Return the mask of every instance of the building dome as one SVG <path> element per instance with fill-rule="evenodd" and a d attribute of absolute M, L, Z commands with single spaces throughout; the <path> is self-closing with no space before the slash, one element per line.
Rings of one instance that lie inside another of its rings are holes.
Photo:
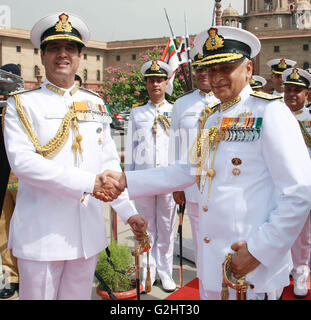
<path fill-rule="evenodd" d="M 307 10 L 311 10 L 311 6 L 309 2 L 306 0 L 301 0 L 303 1 L 299 1 L 297 4 L 296 10 L 299 11 Z"/>
<path fill-rule="evenodd" d="M 223 11 L 223 15 L 221 16 L 226 17 L 236 17 L 234 16 L 238 17 L 239 15 L 238 11 L 231 6 L 231 3 L 230 3 L 228 8 L 227 8 Z"/>

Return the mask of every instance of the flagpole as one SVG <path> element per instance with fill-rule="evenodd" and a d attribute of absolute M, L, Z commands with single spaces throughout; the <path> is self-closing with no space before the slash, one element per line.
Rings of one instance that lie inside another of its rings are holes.
<path fill-rule="evenodd" d="M 185 20 L 185 27 L 186 39 L 186 43 L 187 57 L 188 61 L 187 66 L 188 64 L 189 78 L 190 81 L 189 86 L 190 90 L 193 90 L 193 83 L 192 70 L 192 66 L 190 56 L 190 52 L 189 37 L 187 21 L 187 17 L 185 12 L 184 14 Z"/>
<path fill-rule="evenodd" d="M 171 26 L 171 24 L 165 8 L 164 9 L 165 13 L 167 21 L 168 21 L 169 26 L 173 39 L 173 41 L 175 46 L 176 52 L 177 50 L 177 43 L 175 35 Z M 185 69 L 182 63 L 181 65 L 181 69 L 186 83 L 187 89 L 187 91 L 193 90 L 192 89 L 189 83 L 188 78 L 186 74 Z M 180 63 L 182 60 L 179 52 L 177 52 L 177 55 Z"/>

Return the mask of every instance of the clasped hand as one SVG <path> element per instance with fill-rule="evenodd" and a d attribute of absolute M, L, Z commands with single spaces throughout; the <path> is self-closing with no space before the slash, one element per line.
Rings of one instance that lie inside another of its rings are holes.
<path fill-rule="evenodd" d="M 126 178 L 124 173 L 110 170 L 106 170 L 103 174 L 97 174 L 94 189 L 92 195 L 96 198 L 105 202 L 109 202 L 117 199 L 119 195 L 123 192 L 126 187 Z"/>

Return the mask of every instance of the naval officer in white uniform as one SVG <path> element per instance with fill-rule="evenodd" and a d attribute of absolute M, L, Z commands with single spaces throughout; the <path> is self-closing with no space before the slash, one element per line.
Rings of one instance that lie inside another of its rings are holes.
<path fill-rule="evenodd" d="M 279 58 L 277 59 L 273 59 L 268 61 L 267 64 L 271 69 L 270 79 L 271 79 L 274 90 L 272 93 L 274 95 L 281 96 L 283 99 L 284 95 L 284 86 L 282 78 L 282 74 L 285 70 L 293 67 L 296 65 L 296 61 L 295 61 L 288 59 L 283 58 Z"/>
<path fill-rule="evenodd" d="M 103 200 L 109 201 L 122 191 L 111 189 L 112 183 L 100 173 L 108 168 L 120 171 L 120 163 L 116 148 L 110 134 L 110 118 L 100 96 L 74 86 L 74 79 L 81 57 L 81 50 L 89 39 L 89 31 L 82 19 L 74 15 L 60 12 L 46 17 L 35 24 L 31 32 L 31 39 L 35 47 L 41 47 L 41 57 L 46 73 L 46 79 L 40 88 L 16 94 L 8 100 L 4 134 L 6 149 L 11 168 L 19 179 L 19 188 L 16 205 L 10 227 L 9 246 L 17 258 L 20 277 L 19 299 L 90 299 L 98 253 L 107 247 L 107 241 L 102 202 L 91 196 L 94 191 L 104 192 Z M 136 233 L 136 238 L 141 239 L 145 226 L 145 221 L 131 204 L 126 193 L 111 203 L 125 223 L 129 223 Z"/>
<path fill-rule="evenodd" d="M 210 86 L 215 95 L 222 103 L 216 111 L 207 115 L 204 129 L 200 133 L 191 154 L 192 161 L 197 164 L 196 171 L 184 164 L 175 164 L 168 167 L 131 172 L 125 174 L 107 171 L 106 175 L 117 179 L 123 186 L 127 185 L 131 199 L 156 193 L 173 191 L 197 183 L 201 195 L 200 200 L 198 264 L 198 276 L 200 280 L 200 294 L 202 299 L 220 299 L 222 288 L 222 264 L 227 253 L 234 253 L 231 265 L 233 273 L 237 279 L 246 275 L 246 280 L 253 285 L 248 291 L 248 299 L 278 299 L 284 287 L 289 284 L 289 273 L 292 267 L 292 263 L 290 250 L 306 220 L 311 206 L 311 166 L 309 156 L 297 122 L 287 107 L 274 96 L 254 92 L 249 85 L 253 67 L 251 59 L 257 55 L 260 50 L 260 42 L 253 34 L 241 29 L 230 27 L 216 26 L 199 34 L 203 57 L 199 63 L 208 66 Z M 235 295 L 229 287 L 229 299 L 235 299 Z"/>
<path fill-rule="evenodd" d="M 214 95 L 209 86 L 207 75 L 207 68 L 205 67 L 196 66 L 194 69 L 197 89 L 186 94 L 177 99 L 174 104 L 172 116 L 169 151 L 170 160 L 170 164 L 180 160 L 187 163 L 189 149 L 193 141 L 197 135 L 200 123 L 201 120 L 209 109 L 214 108 L 212 107 L 220 102 Z M 177 204 L 186 204 L 186 210 L 190 220 L 192 233 L 192 239 L 195 262 L 197 260 L 199 208 L 198 204 L 199 200 L 196 186 L 192 186 L 182 191 L 173 192 L 174 199 Z M 195 46 L 190 52 L 190 56 L 193 62 L 197 61 L 202 57 Z"/>
<path fill-rule="evenodd" d="M 311 115 L 308 108 L 307 109 L 306 104 L 308 93 L 308 89 L 311 85 L 311 75 L 307 71 L 297 68 L 290 68 L 283 72 L 282 77 L 285 86 L 284 97 L 284 101 L 298 121 L 311 158 Z M 309 264 L 311 249 L 311 216 L 310 213 L 303 228 L 295 242 L 291 250 L 293 261 L 293 269 L 291 273 L 294 280 L 294 295 L 299 298 L 307 297 L 308 291 L 307 280 L 310 273 L 310 268 Z"/>
<path fill-rule="evenodd" d="M 130 114 L 125 153 L 125 171 L 135 171 L 150 168 L 162 167 L 168 165 L 168 153 L 171 116 L 173 106 L 165 98 L 165 93 L 167 89 L 168 79 L 171 75 L 172 71 L 169 65 L 161 61 L 156 60 L 145 62 L 141 68 L 141 74 L 145 78 L 147 91 L 149 96 L 149 100 L 146 104 L 133 108 Z M 171 193 L 161 193 L 156 195 L 135 200 L 135 205 L 137 209 L 148 221 L 148 232 L 150 244 L 150 270 L 151 286 L 155 281 L 157 272 L 161 280 L 164 291 L 175 291 L 176 285 L 172 277 L 173 267 L 174 234 L 175 230 L 176 212 L 176 206 Z M 147 258 L 145 252 L 142 265 L 143 270 L 142 281 L 143 286 L 145 286 L 147 271 Z"/>

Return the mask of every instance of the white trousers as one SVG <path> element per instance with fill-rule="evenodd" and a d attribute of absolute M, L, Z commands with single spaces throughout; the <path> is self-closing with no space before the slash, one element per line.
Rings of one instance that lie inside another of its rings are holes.
<path fill-rule="evenodd" d="M 221 292 L 218 292 L 206 290 L 204 288 L 201 280 L 199 280 L 199 285 L 200 299 L 203 300 L 221 300 Z M 247 292 L 247 300 L 264 300 L 266 296 L 266 294 L 264 293 L 255 293 L 250 288 Z M 267 298 L 269 300 L 277 300 L 280 298 L 283 291 L 283 288 L 278 289 L 270 292 L 267 292 Z M 236 300 L 236 290 L 233 289 L 229 287 L 228 289 L 229 295 L 228 300 Z"/>
<path fill-rule="evenodd" d="M 97 255 L 89 258 L 90 259 L 81 258 L 72 260 L 58 261 L 39 261 L 27 260 L 18 258 L 19 282 L 19 296 L 20 300 L 90 300 L 91 298 L 94 275 L 97 262 Z"/>
<path fill-rule="evenodd" d="M 189 217 L 191 225 L 192 235 L 193 246 L 195 259 L 195 263 L 197 266 L 197 257 L 198 243 L 199 223 L 199 207 L 198 203 L 192 202 L 187 202 L 186 200 L 186 205 L 187 213 Z"/>
<path fill-rule="evenodd" d="M 292 274 L 294 279 L 298 279 L 300 276 L 304 276 L 307 278 L 309 274 L 310 270 L 309 262 L 310 260 L 311 246 L 311 215 L 310 213 L 303 228 L 295 242 L 291 250 L 292 257 L 293 261 L 293 267 Z"/>
<path fill-rule="evenodd" d="M 174 236 L 176 217 L 176 205 L 171 194 L 163 194 L 161 195 L 147 197 L 135 200 L 135 205 L 138 212 L 147 219 L 148 223 L 147 233 L 148 232 L 151 247 L 149 257 L 150 273 L 152 283 L 156 278 L 156 271 L 157 271 L 161 279 L 170 278 L 172 277 L 173 264 Z M 142 260 L 142 279 L 145 280 L 147 272 L 147 254 L 144 252 Z"/>

